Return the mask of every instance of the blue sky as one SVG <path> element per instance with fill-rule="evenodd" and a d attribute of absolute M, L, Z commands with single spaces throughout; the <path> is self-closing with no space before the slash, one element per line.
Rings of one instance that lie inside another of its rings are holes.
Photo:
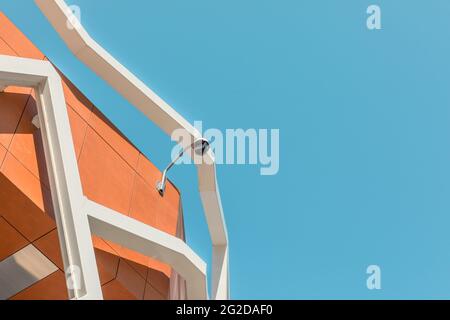
<path fill-rule="evenodd" d="M 95 39 L 189 121 L 202 120 L 206 128 L 280 128 L 280 173 L 275 176 L 260 176 L 258 166 L 219 166 L 218 175 L 230 238 L 231 290 L 232 298 L 308 298 L 339 299 L 446 298 L 450 296 L 450 48 L 450 3 L 446 0 L 415 1 L 249 0 L 190 0 L 143 1 L 70 0 L 80 7 L 82 24 Z M 31 0 L 0 0 L 0 7 L 43 52 L 161 169 L 170 162 L 171 140 L 73 57 Z M 210 261 L 210 242 L 196 186 L 196 171 L 192 165 L 174 168 L 169 175 L 182 191 L 189 243 L 206 261 Z M 377 3 L 382 9 L 382 31 L 369 31 L 366 27 L 366 7 Z M 382 272 L 382 291 L 369 291 L 366 287 L 366 267 L 373 264 L 380 265 Z"/>

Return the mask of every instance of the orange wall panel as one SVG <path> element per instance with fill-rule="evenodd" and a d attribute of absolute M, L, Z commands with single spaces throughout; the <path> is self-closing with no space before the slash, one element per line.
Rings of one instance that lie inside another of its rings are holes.
<path fill-rule="evenodd" d="M 45 158 L 41 133 L 31 122 L 34 116 L 37 115 L 37 110 L 36 101 L 33 96 L 30 95 L 26 106 L 24 110 L 8 151 L 25 167 L 48 188 L 49 188 L 48 174 L 46 168 Z"/>
<path fill-rule="evenodd" d="M 55 229 L 50 232 L 37 240 L 32 244 L 40 251 L 52 262 L 61 270 L 64 270 L 63 260 L 62 259 L 59 241 L 58 234 L 57 230 Z"/>
<path fill-rule="evenodd" d="M 104 139 L 105 139 L 112 148 L 134 169 L 137 165 L 138 158 L 139 156 L 139 152 L 119 131 L 115 129 L 113 125 L 98 109 L 94 108 L 91 117 L 89 121 L 90 126 Z"/>
<path fill-rule="evenodd" d="M 27 58 L 39 59 L 40 60 L 44 59 L 44 54 L 37 49 L 34 45 L 23 33 L 19 31 L 11 21 L 0 11 L 0 36 L 19 56 Z"/>
<path fill-rule="evenodd" d="M 0 146 L 0 169 L 1 167 L 3 162 L 6 156 L 6 154 L 7 150 L 1 145 Z M 1 213 L 0 211 L 0 215 L 1 217 Z"/>
<path fill-rule="evenodd" d="M 99 249 L 95 249 L 95 253 L 100 280 L 102 286 L 116 278 L 120 259 L 118 256 L 104 251 Z"/>
<path fill-rule="evenodd" d="M 169 292 L 170 286 L 170 282 L 168 277 L 163 273 L 156 270 L 150 269 L 148 271 L 147 280 L 155 290 L 159 292 L 162 296 Z M 164 297 L 167 298 L 169 297 Z"/>
<path fill-rule="evenodd" d="M 86 134 L 87 130 L 87 123 L 71 108 L 69 107 L 67 108 L 69 120 L 71 128 L 72 137 L 74 145 L 75 153 L 78 160 L 79 158 Z"/>
<path fill-rule="evenodd" d="M 113 280 L 102 287 L 103 292 L 103 296 L 105 300 L 137 300 L 137 298 L 130 292 L 117 280 Z"/>
<path fill-rule="evenodd" d="M 0 171 L 0 209 L 5 219 L 26 237 L 29 241 L 33 241 L 55 228 L 55 222 L 49 214 L 53 212 L 51 206 L 50 192 L 41 184 L 37 178 L 14 158 L 11 154 L 7 154 Z"/>
<path fill-rule="evenodd" d="M 167 294 L 162 294 L 154 288 L 151 284 L 147 283 L 144 295 L 144 300 L 168 300 Z"/>
<path fill-rule="evenodd" d="M 160 211 L 161 207 L 161 197 L 155 187 L 152 187 L 146 184 L 143 179 L 138 175 L 135 180 L 129 214 L 130 212 L 130 217 L 140 221 L 151 226 L 156 227 L 157 225 L 157 216 Z"/>
<path fill-rule="evenodd" d="M 125 260 L 121 259 L 116 279 L 121 285 L 137 299 L 143 300 L 146 281 L 146 268 L 135 264 L 133 265 Z"/>
<path fill-rule="evenodd" d="M 17 55 L 13 50 L 4 40 L 0 38 L 0 54 L 4 55 L 17 56 Z"/>
<path fill-rule="evenodd" d="M 0 95 L 0 144 L 8 149 L 20 120 L 22 114 L 29 98 L 29 94 L 25 94 L 23 89 L 12 87 L 5 89 L 5 92 Z M 31 91 L 27 89 L 28 93 Z"/>
<path fill-rule="evenodd" d="M 101 204 L 124 214 L 128 214 L 131 198 L 131 194 L 133 187 L 135 172 L 92 128 L 88 128 L 84 144 L 79 159 L 79 168 L 84 192 L 87 197 Z"/>
<path fill-rule="evenodd" d="M 10 299 L 12 300 L 67 300 L 68 296 L 66 288 L 66 281 L 63 271 L 58 270 L 47 277 L 24 290 L 19 293 Z"/>
<path fill-rule="evenodd" d="M 4 219 L 0 216 L 0 233 L 2 241 L 0 241 L 0 261 L 8 257 L 24 247 L 28 245 L 28 241 L 12 226 Z"/>

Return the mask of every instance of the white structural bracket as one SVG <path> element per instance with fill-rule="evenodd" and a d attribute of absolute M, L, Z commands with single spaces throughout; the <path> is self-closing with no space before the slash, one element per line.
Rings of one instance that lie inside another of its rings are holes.
<path fill-rule="evenodd" d="M 51 191 L 61 249 L 65 270 L 70 272 L 70 270 L 79 271 L 77 284 L 69 289 L 69 297 L 75 299 L 101 299 L 102 295 L 89 226 L 88 218 L 83 209 L 85 201 L 83 194 L 72 138 L 62 85 L 60 76 L 49 62 L 40 60 L 29 59 L 0 55 L 0 82 L 9 85 L 28 87 L 35 89 L 39 119 Z"/>
<path fill-rule="evenodd" d="M 154 258 L 173 267 L 177 273 L 185 279 L 187 287 L 187 295 L 189 299 L 207 299 L 206 263 L 195 254 L 181 239 L 171 236 L 166 233 L 133 219 L 112 210 L 94 202 L 87 200 L 88 202 L 86 210 L 89 216 L 89 220 L 91 229 L 94 234 L 140 253 Z"/>
<path fill-rule="evenodd" d="M 63 260 L 66 272 L 69 297 L 73 299 L 102 299 L 102 294 L 92 241 L 92 234 L 94 234 L 171 265 L 186 281 L 188 298 L 193 299 L 207 299 L 206 264 L 180 239 L 116 212 L 87 199 L 83 194 L 62 85 L 60 77 L 50 62 L 9 56 L 0 55 L 0 82 L 8 85 L 30 87 L 35 90 L 38 110 L 38 119 L 44 146 L 44 150 L 57 226 Z"/>
<path fill-rule="evenodd" d="M 76 20 L 70 9 L 63 0 L 35 0 L 35 2 L 74 55 L 105 81 L 170 136 L 176 130 L 184 130 L 191 137 L 191 141 L 184 141 L 183 150 L 192 142 L 201 138 L 201 134 L 187 121 L 126 68 L 115 59 L 104 49 L 90 37 L 79 21 Z M 208 226 L 213 248 L 212 277 L 212 299 L 229 299 L 229 272 L 228 249 L 228 238 L 219 191 L 216 178 L 216 171 L 214 155 L 210 149 L 203 157 L 202 164 L 197 165 L 200 193 Z"/>

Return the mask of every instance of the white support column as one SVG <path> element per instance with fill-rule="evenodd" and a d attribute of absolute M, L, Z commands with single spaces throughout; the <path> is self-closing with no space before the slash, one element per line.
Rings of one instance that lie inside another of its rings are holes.
<path fill-rule="evenodd" d="M 65 270 L 73 270 L 72 277 L 74 284 L 68 291 L 70 298 L 77 299 L 85 298 L 94 299 L 102 299 L 102 294 L 91 237 L 87 215 L 84 210 L 84 200 L 66 106 L 60 77 L 49 61 L 29 59 L 0 55 L 0 82 L 10 85 L 30 87 L 34 88 L 36 92 L 39 121 L 44 147 L 45 157 L 49 175 L 51 193 Z"/>

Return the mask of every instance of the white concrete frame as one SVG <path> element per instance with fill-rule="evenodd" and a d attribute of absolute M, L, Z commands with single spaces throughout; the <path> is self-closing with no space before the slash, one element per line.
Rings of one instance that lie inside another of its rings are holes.
<path fill-rule="evenodd" d="M 207 299 L 206 264 L 182 240 L 88 200 L 83 194 L 62 85 L 60 77 L 50 62 L 46 61 L 0 55 L 0 83 L 6 86 L 21 86 L 34 88 L 36 95 L 39 123 L 42 136 L 51 192 L 64 266 L 66 271 L 77 271 L 72 276 L 79 280 L 76 288 L 68 288 L 69 298 L 74 299 L 103 299 L 91 236 L 95 234 L 171 265 L 186 281 L 188 299 Z"/>
<path fill-rule="evenodd" d="M 35 0 L 35 2 L 74 55 L 84 63 L 100 77 L 108 83 L 127 100 L 170 136 L 177 129 L 185 130 L 191 138 L 191 142 L 201 138 L 201 134 L 187 121 L 126 68 L 122 65 L 95 41 L 89 35 L 79 22 L 75 20 L 70 9 L 63 0 Z M 216 175 L 214 155 L 210 149 L 204 156 L 203 164 L 197 165 L 199 185 L 199 189 L 208 226 L 213 248 L 212 277 L 212 299 L 229 299 L 229 275 L 228 238 Z M 183 149 L 189 145 L 189 141 L 184 141 Z"/>

